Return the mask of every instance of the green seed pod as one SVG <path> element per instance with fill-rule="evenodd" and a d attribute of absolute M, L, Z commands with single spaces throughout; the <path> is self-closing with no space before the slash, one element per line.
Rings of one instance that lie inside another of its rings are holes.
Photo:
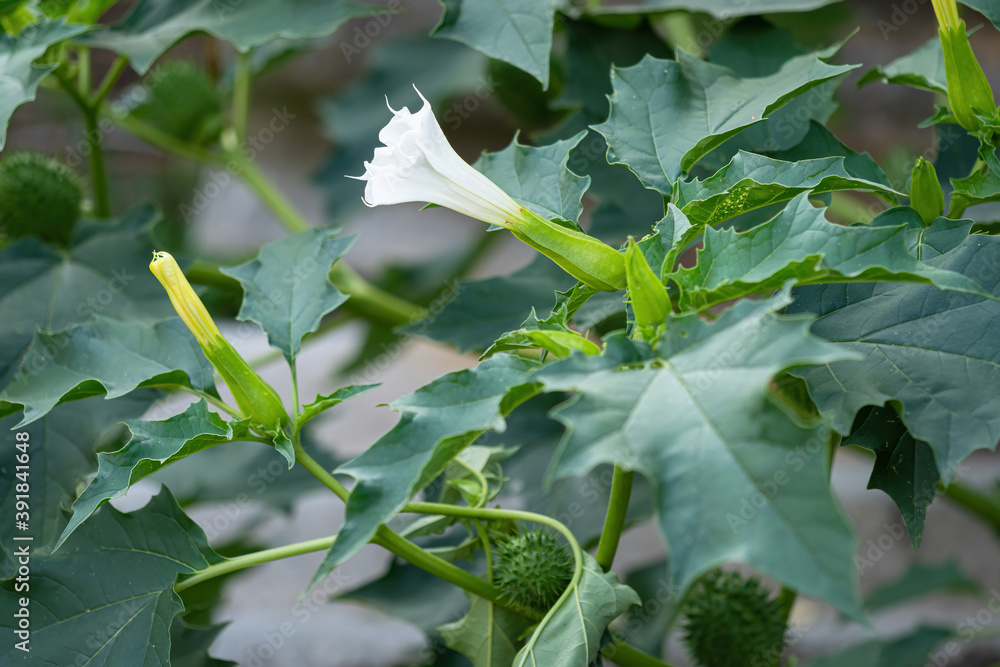
<path fill-rule="evenodd" d="M 628 284 L 629 295 L 636 323 L 646 339 L 646 333 L 650 333 L 664 324 L 671 310 L 670 300 L 665 288 L 646 260 L 641 250 L 630 236 L 625 257 L 625 266 Z"/>
<path fill-rule="evenodd" d="M 589 286 L 602 291 L 616 291 L 626 288 L 625 262 L 623 254 L 591 236 L 539 216 L 528 209 L 521 207 L 519 216 L 504 225 L 515 237 L 548 257 L 572 276 Z"/>
<path fill-rule="evenodd" d="M 148 74 L 141 89 L 146 92 L 141 104 L 130 109 L 129 116 L 147 123 L 176 138 L 199 144 L 209 143 L 217 137 L 223 126 L 222 114 L 223 106 L 222 100 L 212 81 L 202 69 L 192 62 L 177 60 L 163 63 Z"/>
<path fill-rule="evenodd" d="M 938 217 L 942 215 L 944 207 L 944 201 L 943 192 L 934 166 L 922 158 L 918 158 L 912 170 L 909 194 L 910 194 L 910 206 L 918 212 L 925 225 L 929 225 Z"/>
<path fill-rule="evenodd" d="M 78 219 L 83 192 L 82 186 L 76 174 L 67 166 L 49 157 L 28 151 L 11 154 L 0 162 L 0 233 L 13 238 L 33 235 L 53 244 L 68 246 L 74 225 Z"/>
<path fill-rule="evenodd" d="M 696 584 L 684 609 L 686 620 L 684 641 L 692 654 L 703 667 L 745 667 L 758 664 L 770 664 L 784 650 L 785 616 L 784 610 L 777 600 L 771 600 L 756 578 L 744 579 L 739 573 L 716 570 L 706 575 Z"/>
<path fill-rule="evenodd" d="M 572 555 L 564 548 L 555 534 L 544 530 L 522 532 L 505 538 L 498 542 L 495 549 L 494 580 L 503 593 L 503 597 L 514 606 L 525 611 L 544 613 L 555 603 L 571 581 L 574 571 L 574 561 Z"/>

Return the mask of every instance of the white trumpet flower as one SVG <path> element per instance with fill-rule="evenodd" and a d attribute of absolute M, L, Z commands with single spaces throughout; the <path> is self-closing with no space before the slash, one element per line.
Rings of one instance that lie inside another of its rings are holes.
<path fill-rule="evenodd" d="M 363 201 L 370 207 L 408 202 L 427 202 L 448 208 L 510 231 L 518 239 L 544 254 L 573 276 L 596 289 L 612 292 L 626 287 L 624 256 L 609 246 L 573 227 L 546 219 L 519 204 L 492 181 L 463 160 L 449 144 L 435 117 L 428 101 L 416 90 L 424 105 L 415 115 L 405 107 L 398 111 L 391 109 L 393 117 L 378 135 L 384 146 L 376 149 L 373 160 L 365 163 L 365 174 L 355 179 L 367 181 Z"/>
<path fill-rule="evenodd" d="M 426 98 L 414 87 L 423 102 L 422 108 L 413 115 L 406 106 L 397 111 L 389 107 L 394 116 L 378 135 L 384 146 L 376 148 L 372 162 L 365 162 L 366 173 L 356 179 L 367 181 L 363 202 L 370 207 L 408 202 L 429 202 L 504 228 L 510 228 L 512 222 L 522 215 L 520 205 L 489 179 L 463 160 L 448 142 Z"/>

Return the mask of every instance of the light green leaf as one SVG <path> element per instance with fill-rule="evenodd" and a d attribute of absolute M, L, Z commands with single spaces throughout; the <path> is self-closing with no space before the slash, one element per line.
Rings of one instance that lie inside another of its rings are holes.
<path fill-rule="evenodd" d="M 535 348 L 542 349 L 557 358 L 566 358 L 576 351 L 588 355 L 600 353 L 600 346 L 568 327 L 568 318 L 572 315 L 558 304 L 545 320 L 539 320 L 534 307 L 519 329 L 503 334 L 482 356 L 487 357 L 496 353 Z"/>
<path fill-rule="evenodd" d="M 472 663 L 473 667 L 502 667 L 511 664 L 522 642 L 519 638 L 532 623 L 525 618 L 482 598 L 473 596 L 469 612 L 462 619 L 436 628 L 447 646 L 467 657 Z"/>
<path fill-rule="evenodd" d="M 435 340 L 454 344 L 463 352 L 472 349 L 487 350 L 495 340 L 505 333 L 519 328 L 533 307 L 548 308 L 552 302 L 554 291 L 569 289 L 576 282 L 557 265 L 546 257 L 538 255 L 529 265 L 508 275 L 459 283 L 450 298 L 442 308 L 430 314 L 428 318 L 405 328 L 404 332 L 425 336 Z"/>
<path fill-rule="evenodd" d="M 575 667 L 579 665 L 588 665 L 595 659 L 600 648 L 600 641 L 610 622 L 641 600 L 635 591 L 620 583 L 613 572 L 603 572 L 601 566 L 587 553 L 583 553 L 583 571 L 580 580 L 540 623 L 515 658 L 513 665 L 517 667 Z"/>
<path fill-rule="evenodd" d="M 48 74 L 55 70 L 55 65 L 42 65 L 36 66 L 32 63 L 41 56 L 51 46 L 89 30 L 87 25 L 67 25 L 63 19 L 58 21 L 38 23 L 27 27 L 18 35 L 13 36 L 4 32 L 0 34 L 0 125 L 0 150 L 5 144 L 7 126 L 15 110 L 20 106 L 35 99 L 36 92 L 39 84 Z"/>
<path fill-rule="evenodd" d="M 854 190 L 877 194 L 895 202 L 897 195 L 904 196 L 881 183 L 857 178 L 846 172 L 843 156 L 789 162 L 740 151 L 728 165 L 706 179 L 679 180 L 675 183 L 673 201 L 695 225 L 715 225 L 748 211 L 791 199 L 806 192 L 816 195 L 837 191 Z"/>
<path fill-rule="evenodd" d="M 57 543 L 56 548 L 63 544 L 75 530 L 107 501 L 124 496 L 131 485 L 182 458 L 246 434 L 245 424 L 227 423 L 216 414 L 208 411 L 207 402 L 203 399 L 190 405 L 184 412 L 162 421 L 129 420 L 124 422 L 132 434 L 130 441 L 118 451 L 98 454 L 99 467 L 96 476 L 74 502 L 72 507 L 73 515 Z"/>
<path fill-rule="evenodd" d="M 683 10 L 694 12 L 705 12 L 722 19 L 758 14 L 783 12 L 801 12 L 819 8 L 836 2 L 839 0 L 756 0 L 752 3 L 734 2 L 730 0 L 632 0 L 627 2 L 601 2 L 596 7 L 587 6 L 586 12 L 590 14 L 615 14 L 655 13 L 664 11 Z"/>
<path fill-rule="evenodd" d="M 800 284 L 842 282 L 862 282 L 880 279 L 932 284 L 940 288 L 978 294 L 986 293 L 977 282 L 968 277 L 919 262 L 907 251 L 905 227 L 838 226 L 826 221 L 823 209 L 815 209 L 804 194 L 799 196 L 771 221 L 742 233 L 731 229 L 719 230 L 707 228 L 696 266 L 681 269 L 670 276 L 682 288 L 681 303 L 686 307 L 700 310 L 743 296 L 776 290 L 792 278 Z"/>
<path fill-rule="evenodd" d="M 106 394 L 108 399 L 120 397 L 140 387 L 167 385 L 177 385 L 214 394 L 214 370 L 203 354 L 197 342 L 178 317 L 151 326 L 136 322 L 122 322 L 104 317 L 99 317 L 90 322 L 76 325 L 57 333 L 37 333 L 17 375 L 0 395 L 0 399 L 24 410 L 24 416 L 17 428 L 41 418 L 59 403 Z"/>
<path fill-rule="evenodd" d="M 440 22 L 433 35 L 461 42 L 491 57 L 505 61 L 532 75 L 547 89 L 549 80 L 549 65 L 556 4 L 556 0 L 442 0 L 444 10 Z"/>
<path fill-rule="evenodd" d="M 414 493 L 440 473 L 452 458 L 487 430 L 503 431 L 506 425 L 504 417 L 519 404 L 537 393 L 537 386 L 528 384 L 528 379 L 538 362 L 507 355 L 497 355 L 473 369 L 451 373 L 392 403 L 392 407 L 402 413 L 399 423 L 365 452 L 338 468 L 336 472 L 350 475 L 358 481 L 347 502 L 345 523 L 314 578 L 314 583 L 326 576 L 335 566 L 354 555 L 372 538 L 378 527 L 400 511 Z"/>
<path fill-rule="evenodd" d="M 328 276 L 333 263 L 346 253 L 356 237 L 338 238 L 338 230 L 312 229 L 264 245 L 257 258 L 239 266 L 222 269 L 222 273 L 232 276 L 242 284 L 245 296 L 237 319 L 244 321 L 253 321 L 263 328 L 272 347 L 279 349 L 290 363 L 298 354 L 303 336 L 316 330 L 322 318 L 346 301 L 347 297 L 333 286 Z"/>
<path fill-rule="evenodd" d="M 608 161 L 627 165 L 647 187 L 669 195 L 674 181 L 710 151 L 738 132 L 757 123 L 793 99 L 819 85 L 852 70 L 852 66 L 829 65 L 824 61 L 833 53 L 827 52 L 791 58 L 776 74 L 763 77 L 741 78 L 727 68 L 700 60 L 679 50 L 677 62 L 646 57 L 635 67 L 613 70 L 614 93 L 611 99 L 611 112 L 607 122 L 593 127 L 608 140 Z"/>
<path fill-rule="evenodd" d="M 474 164 L 475 168 L 492 180 L 520 204 L 547 219 L 561 219 L 578 222 L 583 211 L 582 198 L 590 184 L 590 176 L 577 176 L 566 167 L 570 152 L 586 137 L 586 132 L 581 132 L 571 138 L 540 147 L 532 147 L 519 144 L 516 137 L 509 146 L 497 153 L 484 153 Z"/>
<path fill-rule="evenodd" d="M 548 391 L 577 391 L 576 395 L 552 412 L 567 428 L 565 439 L 551 470 L 560 477 L 583 474 L 600 464 L 613 464 L 642 473 L 653 487 L 658 522 L 670 550 L 670 578 L 680 595 L 703 573 L 726 562 L 741 561 L 801 592 L 824 600 L 856 619 L 862 615 L 853 560 L 855 540 L 829 489 L 824 452 L 830 434 L 825 427 L 802 428 L 775 406 L 768 390 L 774 376 L 786 368 L 840 359 L 843 351 L 808 334 L 809 320 L 782 318 L 774 313 L 790 301 L 786 293 L 767 301 L 742 301 L 710 323 L 695 315 L 673 316 L 655 351 L 618 333 L 609 337 L 602 357 L 576 357 L 546 366 L 536 375 Z"/>
<path fill-rule="evenodd" d="M 372 7 L 339 0 L 257 0 L 244 2 L 232 0 L 140 0 L 121 23 L 94 32 L 76 40 L 89 46 L 105 48 L 128 57 L 134 69 L 143 75 L 155 60 L 185 38 L 196 32 L 204 32 L 229 42 L 241 53 L 279 38 L 302 39 L 332 35 L 346 20 L 374 13 Z"/>
<path fill-rule="evenodd" d="M 912 53 L 894 60 L 886 65 L 875 67 L 865 73 L 858 82 L 858 87 L 876 81 L 903 85 L 926 90 L 943 95 L 947 95 L 947 85 L 942 47 L 939 37 L 935 36 Z"/>
<path fill-rule="evenodd" d="M 885 640 L 876 639 L 853 646 L 835 655 L 822 658 L 811 663 L 809 667 L 924 667 L 934 649 L 953 634 L 951 630 L 925 626 L 920 626 L 909 634 L 895 639 Z"/>
<path fill-rule="evenodd" d="M 805 160 L 836 156 L 844 157 L 843 167 L 853 178 L 882 184 L 888 190 L 892 189 L 888 179 L 882 170 L 868 153 L 858 153 L 844 145 L 823 125 L 813 120 L 809 124 L 809 129 L 804 138 L 795 147 L 774 153 L 770 156 L 780 160 L 796 162 Z"/>
<path fill-rule="evenodd" d="M 82 658 L 87 665 L 108 666 L 128 665 L 158 667 L 170 665 L 170 625 L 183 608 L 180 597 L 172 590 L 178 574 L 188 574 L 223 561 L 208 545 L 203 531 L 186 516 L 165 488 L 143 508 L 125 515 L 109 506 L 74 534 L 57 554 L 32 560 L 31 601 L 31 661 L 35 664 L 72 665 Z M 0 598 L 5 609 L 16 609 L 15 579 L 0 582 Z M 6 656 L 10 664 L 18 664 L 23 656 L 9 641 Z M 9 629 L 12 617 L 7 613 L 1 623 Z"/>
<path fill-rule="evenodd" d="M 903 575 L 891 582 L 881 586 L 867 596 L 866 605 L 870 610 L 882 609 L 903 603 L 933 593 L 949 592 L 976 593 L 980 590 L 980 586 L 963 572 L 958 562 L 953 559 L 939 564 L 926 564 L 914 561 Z"/>
<path fill-rule="evenodd" d="M 871 409 L 860 427 L 843 441 L 843 445 L 853 445 L 871 450 L 877 458 L 867 488 L 883 490 L 897 504 L 915 550 L 920 546 L 927 508 L 936 496 L 940 478 L 932 450 L 927 443 L 914 440 L 892 407 L 876 407 Z"/>
<path fill-rule="evenodd" d="M 950 179 L 953 189 L 950 202 L 950 217 L 957 217 L 966 207 L 986 203 L 1000 201 L 1000 177 L 990 169 L 984 169 L 967 177 L 960 179 Z"/>
<path fill-rule="evenodd" d="M 0 387 L 5 386 L 18 368 L 37 330 L 53 332 L 90 319 L 98 314 L 122 319 L 149 321 L 159 320 L 175 314 L 167 295 L 148 269 L 152 248 L 147 232 L 160 218 L 159 213 L 150 205 L 133 208 L 119 220 L 78 221 L 69 251 L 52 247 L 34 238 L 25 238 L 14 242 L 0 250 Z"/>
<path fill-rule="evenodd" d="M 841 434 L 849 433 L 856 414 L 863 406 L 896 402 L 910 435 L 931 445 L 941 478 L 949 482 L 961 460 L 977 449 L 993 449 L 1000 438 L 1000 376 L 995 372 L 1000 360 L 1000 342 L 992 327 L 1000 316 L 1000 303 L 969 294 L 942 291 L 930 286 L 883 283 L 852 284 L 797 288 L 790 312 L 809 312 L 819 316 L 811 331 L 864 356 L 861 361 L 839 361 L 793 372 L 804 379 L 819 410 Z M 926 260 L 934 268 L 956 272 L 975 280 L 995 296 L 1000 296 L 1000 238 L 974 234 L 949 253 Z"/>
<path fill-rule="evenodd" d="M 279 430 L 274 437 L 272 441 L 274 446 L 277 451 L 286 461 L 289 469 L 293 468 L 295 461 L 294 445 L 288 435 L 284 430 Z"/>
<path fill-rule="evenodd" d="M 297 419 L 298 425 L 300 426 L 327 410 L 337 405 L 342 402 L 366 392 L 378 386 L 378 384 L 372 384 L 368 385 L 351 385 L 343 387 L 330 394 L 325 396 L 317 395 L 316 400 L 303 406 L 302 410 Z"/>

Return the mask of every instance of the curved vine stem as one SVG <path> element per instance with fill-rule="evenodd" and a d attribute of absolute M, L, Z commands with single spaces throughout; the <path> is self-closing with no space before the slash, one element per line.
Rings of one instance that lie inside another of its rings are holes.
<path fill-rule="evenodd" d="M 633 483 L 634 472 L 624 470 L 615 464 L 607 514 L 598 545 L 595 558 L 599 565 L 606 571 L 610 570 L 613 563 L 624 527 Z"/>

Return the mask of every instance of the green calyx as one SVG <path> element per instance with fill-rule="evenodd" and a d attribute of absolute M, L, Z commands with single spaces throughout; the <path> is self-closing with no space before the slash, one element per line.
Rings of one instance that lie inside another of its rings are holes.
<path fill-rule="evenodd" d="M 546 219 L 525 208 L 520 208 L 521 218 L 510 221 L 507 227 L 515 237 L 548 257 L 568 273 L 585 284 L 597 290 L 614 292 L 626 288 L 624 255 L 597 239 L 577 230 Z"/>
<path fill-rule="evenodd" d="M 501 590 L 504 598 L 515 607 L 536 614 L 544 614 L 559 598 L 571 581 L 574 571 L 574 560 L 572 555 L 564 548 L 555 534 L 545 530 L 531 530 L 502 538 L 495 547 L 494 582 Z"/>
<path fill-rule="evenodd" d="M 11 155 L 0 161 L 0 234 L 14 238 L 33 235 L 51 243 L 64 246 L 68 245 L 76 222 L 79 217 L 83 189 L 79 179 L 70 168 L 54 159 L 31 151 L 23 151 Z"/>
<path fill-rule="evenodd" d="M 644 340 L 651 340 L 658 328 L 663 326 L 671 310 L 670 299 L 664 286 L 649 264 L 636 242 L 630 236 L 625 257 L 625 263 L 629 294 L 636 325 Z"/>
<path fill-rule="evenodd" d="M 991 87 L 969 43 L 965 22 L 960 20 L 950 25 L 942 25 L 938 30 L 943 52 L 950 110 L 960 125 L 967 130 L 976 131 L 983 127 L 982 117 L 995 118 L 997 109 Z"/>
<path fill-rule="evenodd" d="M 910 187 L 910 206 L 918 212 L 925 226 L 930 225 L 935 219 L 943 214 L 944 204 L 943 192 L 934 166 L 922 158 L 918 158 L 912 169 Z"/>
<path fill-rule="evenodd" d="M 226 339 L 221 337 L 202 346 L 204 353 L 213 366 L 220 374 L 232 393 L 235 401 L 240 410 L 251 419 L 254 426 L 270 435 L 274 435 L 289 422 L 289 417 L 276 391 L 254 371 L 245 360 Z"/>
<path fill-rule="evenodd" d="M 223 126 L 223 102 L 214 84 L 202 68 L 190 61 L 176 60 L 167 62 L 157 67 L 146 76 L 143 86 L 134 90 L 118 103 L 130 105 L 129 115 L 149 124 L 178 139 L 202 145 L 209 143 L 217 138 Z M 133 105 L 128 95 L 134 96 L 139 104 Z"/>
<path fill-rule="evenodd" d="M 703 667 L 746 667 L 750 665 L 773 664 L 785 647 L 786 611 L 777 600 L 771 599 L 755 577 L 745 578 L 738 573 L 716 570 L 705 575 L 695 586 L 684 609 L 686 618 L 684 641 L 692 654 Z"/>

